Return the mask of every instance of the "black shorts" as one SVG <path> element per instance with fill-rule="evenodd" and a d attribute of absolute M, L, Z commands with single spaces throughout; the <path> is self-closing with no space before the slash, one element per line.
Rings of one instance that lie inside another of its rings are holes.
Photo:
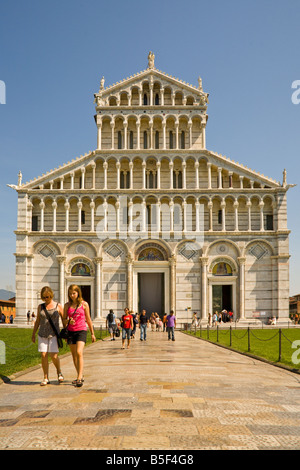
<path fill-rule="evenodd" d="M 79 341 L 86 343 L 87 335 L 87 331 L 85 330 L 80 330 L 78 331 L 68 331 L 68 336 L 67 343 L 70 344 L 75 344 Z"/>

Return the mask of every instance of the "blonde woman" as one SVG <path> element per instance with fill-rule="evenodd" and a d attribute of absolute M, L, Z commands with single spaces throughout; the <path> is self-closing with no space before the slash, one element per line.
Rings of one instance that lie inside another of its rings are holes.
<path fill-rule="evenodd" d="M 90 315 L 90 311 L 88 303 L 83 300 L 80 287 L 76 285 L 71 285 L 68 289 L 68 301 L 64 306 L 64 312 L 63 317 L 64 323 L 68 322 L 68 337 L 67 341 L 70 347 L 75 368 L 77 372 L 77 378 L 72 383 L 77 387 L 81 387 L 84 381 L 83 376 L 83 350 L 86 342 L 87 334 L 87 324 L 91 333 L 92 342 L 95 342 L 96 340 Z"/>
<path fill-rule="evenodd" d="M 49 369 L 48 354 L 49 354 L 56 369 L 59 383 L 63 382 L 64 378 L 61 372 L 60 363 L 58 356 L 59 349 L 58 346 L 56 333 L 53 329 L 49 317 L 51 320 L 58 333 L 60 330 L 59 321 L 59 317 L 63 318 L 63 307 L 53 299 L 54 295 L 52 289 L 46 285 L 41 291 L 41 298 L 44 302 L 38 306 L 37 317 L 33 327 L 32 342 L 35 343 L 37 329 L 38 331 L 38 350 L 41 354 L 42 370 L 43 368 L 44 378 L 40 385 L 43 386 L 49 384 Z"/>

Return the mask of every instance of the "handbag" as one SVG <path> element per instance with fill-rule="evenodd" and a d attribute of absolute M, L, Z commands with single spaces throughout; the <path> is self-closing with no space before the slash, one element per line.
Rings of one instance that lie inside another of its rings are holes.
<path fill-rule="evenodd" d="M 65 339 L 67 340 L 69 337 L 69 333 L 68 326 L 70 322 L 70 319 L 72 318 L 69 318 L 68 322 L 66 327 L 61 329 L 60 334 L 60 338 Z M 76 307 L 76 308 L 72 316 L 72 317 L 74 316 L 76 312 L 78 307 Z"/>
<path fill-rule="evenodd" d="M 63 342 L 60 336 L 60 334 L 57 330 L 52 320 L 47 311 L 46 306 L 47 305 L 43 304 L 43 308 L 45 312 L 47 318 L 57 338 L 58 347 L 61 348 L 63 347 Z"/>

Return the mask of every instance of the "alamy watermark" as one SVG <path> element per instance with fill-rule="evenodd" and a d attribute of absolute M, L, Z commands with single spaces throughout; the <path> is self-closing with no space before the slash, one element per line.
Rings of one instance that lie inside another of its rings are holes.
<path fill-rule="evenodd" d="M 0 80 L 0 104 L 6 104 L 6 86 L 4 81 Z"/>
<path fill-rule="evenodd" d="M 300 103 L 300 80 L 296 80 L 292 82 L 291 88 L 296 90 L 292 93 L 291 99 L 292 103 L 297 105 L 298 104 Z"/>
<path fill-rule="evenodd" d="M 100 220 L 97 224 L 96 231 L 98 238 L 102 240 L 109 236 L 126 240 L 148 239 L 150 234 L 150 239 L 169 239 L 174 238 L 178 240 L 186 238 L 194 242 L 200 247 L 203 245 L 204 237 L 204 205 L 199 203 L 195 206 L 194 204 L 188 203 L 181 204 L 177 203 L 170 204 L 157 202 L 150 205 L 143 203 L 132 203 L 127 196 L 120 196 L 116 204 L 110 204 L 106 202 L 97 207 L 96 214 Z"/>

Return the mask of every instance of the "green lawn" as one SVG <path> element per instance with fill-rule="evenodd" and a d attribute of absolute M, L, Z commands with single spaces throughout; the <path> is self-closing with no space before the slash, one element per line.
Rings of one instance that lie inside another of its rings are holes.
<path fill-rule="evenodd" d="M 0 364 L 0 377 L 5 377 L 41 363 L 40 354 L 38 351 L 38 339 L 36 334 L 36 343 L 32 343 L 31 339 L 32 335 L 32 329 L 28 328 L 0 328 L 0 341 L 5 342 L 5 364 Z M 59 350 L 59 355 L 61 355 L 69 352 L 70 350 L 64 340 L 64 347 Z M 95 335 L 97 340 L 101 339 L 101 332 L 99 329 L 95 329 Z M 87 340 L 87 344 L 91 343 L 91 336 L 88 330 Z M 105 328 L 102 332 L 102 339 L 107 335 Z"/>
<path fill-rule="evenodd" d="M 249 353 L 275 363 L 286 365 L 294 369 L 300 369 L 300 354 L 300 329 L 294 328 L 281 330 L 281 352 L 280 349 L 280 336 L 279 329 L 257 329 L 251 328 L 249 333 L 247 329 L 236 329 L 233 327 L 230 332 L 230 328 L 219 328 L 219 331 L 215 328 L 197 330 L 196 336 L 236 350 L 245 353 Z M 186 333 L 195 335 L 194 330 Z M 294 341 L 298 342 L 293 345 Z"/>

